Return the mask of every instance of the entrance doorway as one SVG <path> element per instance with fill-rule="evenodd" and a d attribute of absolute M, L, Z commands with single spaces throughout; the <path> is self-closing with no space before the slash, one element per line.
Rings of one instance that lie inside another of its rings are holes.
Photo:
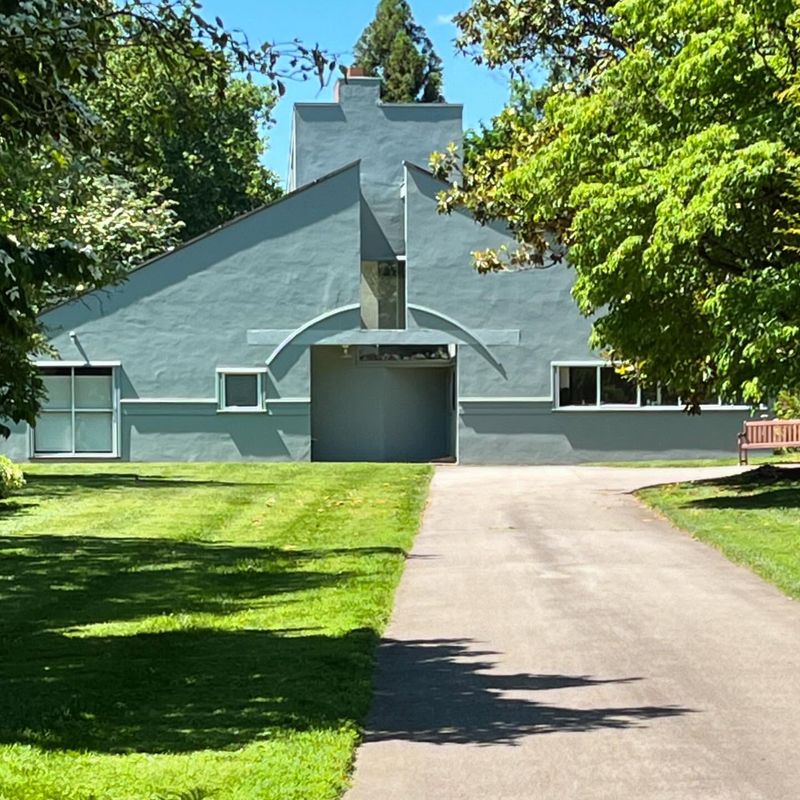
<path fill-rule="evenodd" d="M 311 348 L 311 417 L 312 461 L 374 461 L 421 462 L 454 459 L 456 450 L 455 416 L 456 385 L 455 354 L 445 346 L 356 346 L 320 345 Z"/>

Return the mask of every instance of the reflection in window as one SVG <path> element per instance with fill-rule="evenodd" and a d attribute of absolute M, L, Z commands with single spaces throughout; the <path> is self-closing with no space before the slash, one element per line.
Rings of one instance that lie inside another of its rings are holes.
<path fill-rule="evenodd" d="M 115 409 L 113 368 L 109 367 L 43 367 L 41 371 L 46 394 L 34 431 L 34 454 L 114 454 Z"/>
<path fill-rule="evenodd" d="M 357 356 L 359 363 L 374 363 L 395 364 L 408 363 L 413 364 L 436 363 L 451 363 L 455 355 L 454 347 L 447 345 L 364 345 L 358 347 Z"/>
<path fill-rule="evenodd" d="M 601 367 L 600 372 L 601 387 L 600 392 L 600 404 L 618 404 L 635 405 L 637 401 L 637 387 L 635 382 L 628 380 L 617 372 L 614 367 Z"/>
<path fill-rule="evenodd" d="M 639 385 L 618 373 L 614 367 L 604 365 L 590 366 L 555 366 L 554 368 L 558 389 L 557 407 L 626 406 L 662 408 L 681 408 L 685 403 L 685 399 L 680 397 L 666 385 Z M 731 401 L 726 401 L 708 391 L 701 398 L 701 405 L 710 406 L 738 405 L 742 403 L 741 398 Z"/>
<path fill-rule="evenodd" d="M 560 367 L 558 371 L 559 375 L 559 406 L 584 406 L 597 404 L 597 367 Z"/>
<path fill-rule="evenodd" d="M 399 261 L 363 261 L 361 265 L 361 323 L 363 329 L 405 329 L 405 263 Z"/>

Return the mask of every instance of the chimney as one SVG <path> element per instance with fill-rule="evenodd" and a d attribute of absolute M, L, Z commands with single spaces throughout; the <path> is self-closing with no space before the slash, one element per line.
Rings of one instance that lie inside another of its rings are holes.
<path fill-rule="evenodd" d="M 334 86 L 334 102 L 340 102 L 340 88 L 343 84 L 347 84 L 352 79 L 367 78 L 364 67 L 350 66 L 346 70 L 346 76 L 337 80 Z"/>

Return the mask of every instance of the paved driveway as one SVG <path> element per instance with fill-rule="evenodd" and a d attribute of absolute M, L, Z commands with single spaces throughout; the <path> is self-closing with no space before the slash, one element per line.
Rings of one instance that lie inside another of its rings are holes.
<path fill-rule="evenodd" d="M 441 467 L 435 475 L 429 508 L 399 590 L 393 619 L 379 654 L 376 698 L 348 800 L 560 800 L 588 798 L 698 800 L 793 800 L 800 797 L 800 605 L 710 548 L 677 531 L 638 504 L 628 493 L 641 485 L 727 473 L 735 470 L 617 469 L 582 467 Z"/>

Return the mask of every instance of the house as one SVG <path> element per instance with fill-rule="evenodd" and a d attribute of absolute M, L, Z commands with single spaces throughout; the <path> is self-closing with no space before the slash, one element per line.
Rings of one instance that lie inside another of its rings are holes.
<path fill-rule="evenodd" d="M 353 76 L 338 83 L 334 103 L 297 104 L 294 111 L 289 190 L 281 200 L 243 216 L 139 267 L 123 285 L 92 292 L 43 315 L 61 360 L 39 362 L 49 394 L 34 430 L 18 425 L 1 449 L 15 459 L 228 460 L 455 460 L 465 463 L 566 463 L 596 460 L 731 455 L 747 408 L 711 402 L 697 418 L 685 416 L 678 398 L 664 390 L 646 391 L 624 381 L 586 345 L 591 324 L 579 314 L 570 295 L 573 273 L 564 265 L 484 276 L 471 269 L 471 251 L 511 243 L 501 226 L 480 227 L 463 211 L 442 217 L 435 208 L 442 185 L 425 169 L 430 152 L 461 141 L 463 108 L 455 104 L 381 104 L 377 79 Z"/>

